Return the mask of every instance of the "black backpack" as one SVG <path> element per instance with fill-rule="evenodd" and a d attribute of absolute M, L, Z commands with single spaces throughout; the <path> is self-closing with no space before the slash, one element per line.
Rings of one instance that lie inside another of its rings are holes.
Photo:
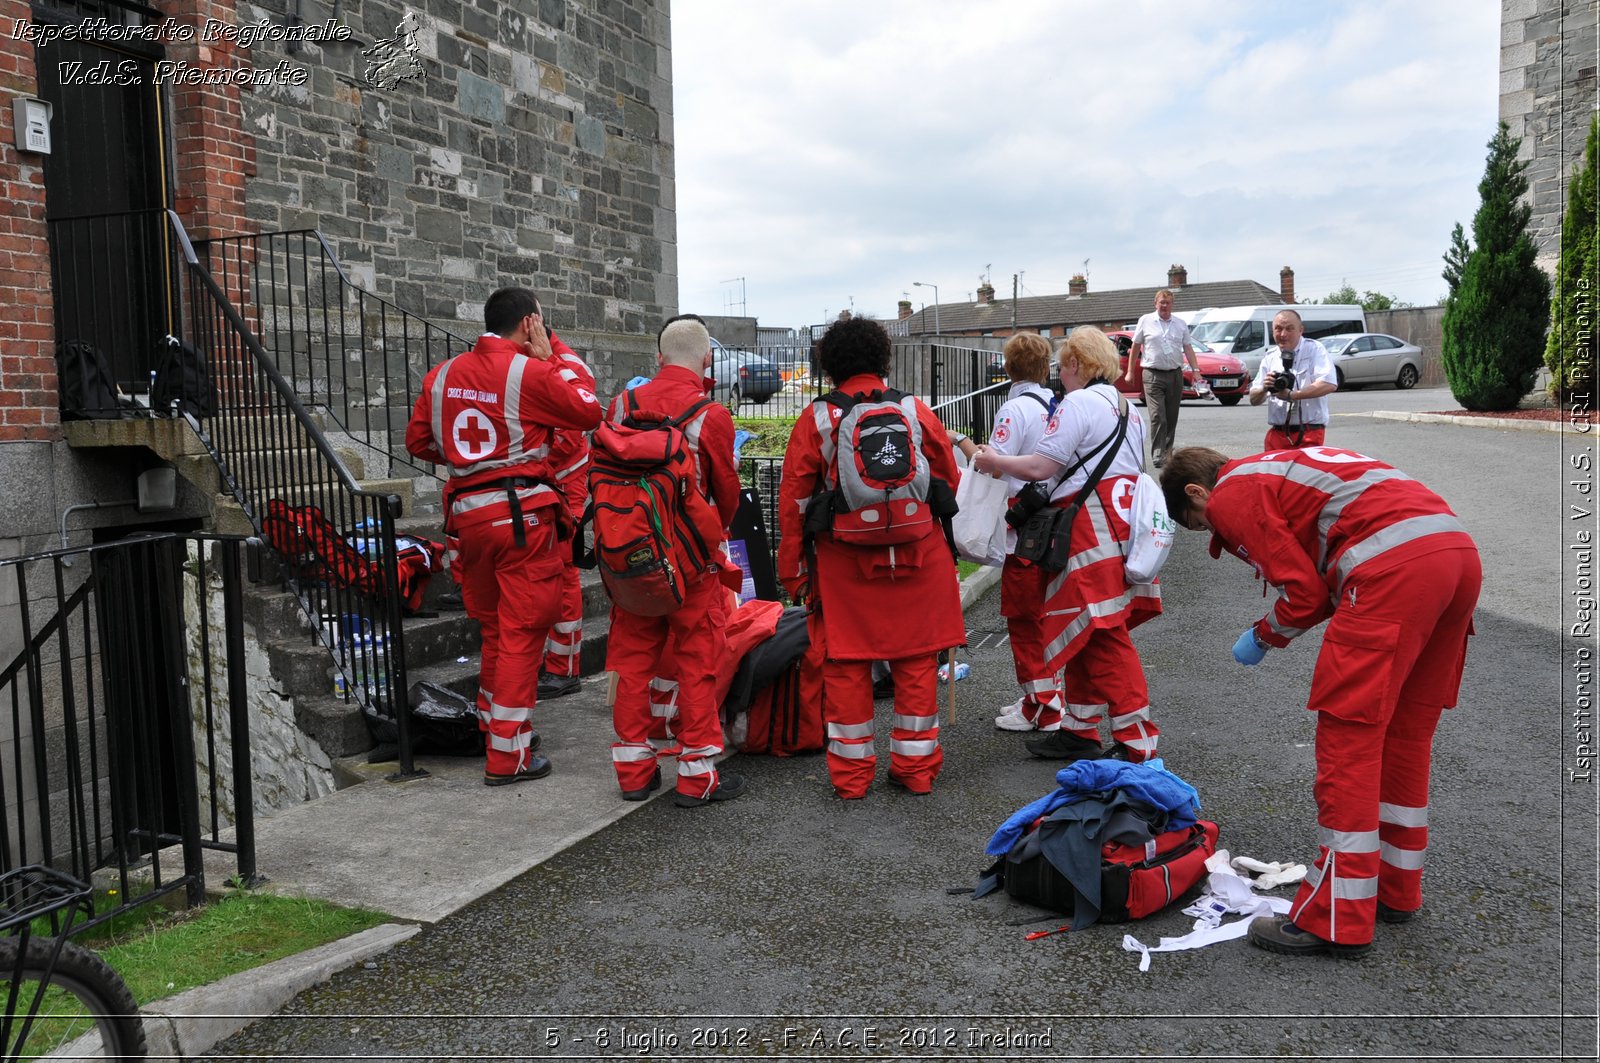
<path fill-rule="evenodd" d="M 177 402 L 177 413 L 191 413 L 197 417 L 211 417 L 217 412 L 218 399 L 205 356 L 190 343 L 168 334 L 161 343 L 162 353 L 152 382 L 150 398 L 152 410 L 159 415 L 168 413 Z"/>
<path fill-rule="evenodd" d="M 84 341 L 69 341 L 59 345 L 56 353 L 59 403 L 62 420 L 91 419 L 112 419 L 120 416 L 115 378 L 108 358 L 100 349 Z"/>

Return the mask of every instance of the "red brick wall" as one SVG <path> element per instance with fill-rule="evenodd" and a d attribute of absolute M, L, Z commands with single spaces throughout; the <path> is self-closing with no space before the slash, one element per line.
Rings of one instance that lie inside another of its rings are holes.
<path fill-rule="evenodd" d="M 34 96 L 36 87 L 33 45 L 9 38 L 14 21 L 31 17 L 27 0 L 0 0 L 0 93 L 0 192 L 0 442 L 49 440 L 60 435 L 53 344 L 54 339 L 44 189 L 40 156 L 18 153 L 10 130 L 12 99 L 19 95 Z"/>
<path fill-rule="evenodd" d="M 174 93 L 173 132 L 177 171 L 174 188 L 176 211 L 194 240 L 239 234 L 251 229 L 245 213 L 245 180 L 256 173 L 255 139 L 244 131 L 239 86 L 178 86 Z M 249 53 L 230 41 L 205 43 L 199 32 L 210 18 L 232 26 L 237 20 L 235 0 L 183 0 L 172 5 L 174 18 L 197 29 L 193 42 L 165 44 L 168 59 L 203 68 L 250 68 Z"/>

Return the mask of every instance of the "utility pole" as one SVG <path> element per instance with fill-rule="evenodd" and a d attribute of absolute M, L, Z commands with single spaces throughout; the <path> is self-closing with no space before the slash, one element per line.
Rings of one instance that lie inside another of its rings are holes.
<path fill-rule="evenodd" d="M 1011 327 L 1014 335 L 1017 328 L 1017 305 L 1020 286 L 1020 275 L 1014 273 L 1013 278 L 1013 296 L 1011 309 L 1012 315 Z"/>

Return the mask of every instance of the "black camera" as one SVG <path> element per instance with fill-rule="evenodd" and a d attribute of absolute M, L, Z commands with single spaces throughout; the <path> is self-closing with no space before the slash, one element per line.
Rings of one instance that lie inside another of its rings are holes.
<path fill-rule="evenodd" d="M 1042 482 L 1030 482 L 1020 489 L 1015 497 L 1015 504 L 1008 509 L 1005 515 L 1006 523 L 1014 528 L 1020 528 L 1029 518 L 1050 504 L 1052 491 L 1049 484 Z"/>
<path fill-rule="evenodd" d="M 1273 392 L 1286 394 L 1295 388 L 1295 378 L 1292 370 L 1293 360 L 1292 355 L 1284 358 L 1282 368 L 1274 374 Z"/>

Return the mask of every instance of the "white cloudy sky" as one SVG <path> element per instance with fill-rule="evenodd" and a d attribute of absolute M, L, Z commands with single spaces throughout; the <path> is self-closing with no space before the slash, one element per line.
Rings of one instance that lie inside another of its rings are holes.
<path fill-rule="evenodd" d="M 1061 294 L 1087 258 L 1091 290 L 1161 284 L 1171 263 L 1186 264 L 1191 282 L 1249 278 L 1276 287 L 1280 266 L 1293 266 L 1300 298 L 1320 298 L 1345 281 L 1424 306 L 1444 293 L 1440 261 L 1455 221 L 1470 226 L 1486 151 L 1497 120 L 1500 4 L 1494 0 L 1206 0 L 672 0 L 680 309 L 708 313 L 748 312 L 764 325 L 801 326 L 844 309 L 893 317 L 898 299 L 932 303 L 931 282 L 945 304 L 971 298 L 985 272 L 1003 298 L 1020 270 L 1024 295 Z"/>

